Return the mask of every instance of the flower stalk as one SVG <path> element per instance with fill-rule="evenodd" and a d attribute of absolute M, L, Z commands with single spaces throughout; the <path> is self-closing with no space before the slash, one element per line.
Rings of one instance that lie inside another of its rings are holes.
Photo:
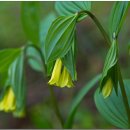
<path fill-rule="evenodd" d="M 52 86 L 47 86 L 49 87 L 50 95 L 54 110 L 56 115 L 60 122 L 62 127 L 63 127 L 64 122 L 61 114 L 59 108 L 55 94 Z M 30 47 L 28 46 L 35 48 L 39 54 L 43 63 L 43 66 L 46 73 L 45 61 L 44 63 L 44 57 L 42 52 L 40 48 L 37 46 L 33 44 L 28 44 L 27 47 Z M 45 76 L 46 82 L 47 80 Z"/>
<path fill-rule="evenodd" d="M 127 114 L 129 127 L 130 129 L 130 109 L 127 96 L 126 93 L 126 92 L 123 80 L 120 68 L 119 63 L 118 61 L 118 65 L 119 77 L 119 82 L 122 96 L 124 104 Z M 110 39 L 108 35 L 102 26 L 99 21 L 91 12 L 87 11 L 83 11 L 79 12 L 79 15 L 85 13 L 91 17 L 91 18 L 97 26 L 102 34 L 106 41 L 107 47 L 110 47 L 111 43 L 110 45 L 111 42 Z"/>
<path fill-rule="evenodd" d="M 64 122 L 59 109 L 56 97 L 52 86 L 49 86 L 50 94 L 52 103 L 56 114 L 58 119 L 59 119 L 60 122 L 63 129 L 64 123 Z"/>
<path fill-rule="evenodd" d="M 108 35 L 101 24 L 100 23 L 98 19 L 96 18 L 94 14 L 93 15 L 90 11 L 84 10 L 86 11 L 82 11 L 78 13 L 79 15 L 84 14 L 86 14 L 90 16 L 90 17 L 97 26 L 100 31 L 101 32 L 103 36 L 106 41 L 107 46 L 109 47 L 111 42 L 109 37 L 108 36 Z"/>

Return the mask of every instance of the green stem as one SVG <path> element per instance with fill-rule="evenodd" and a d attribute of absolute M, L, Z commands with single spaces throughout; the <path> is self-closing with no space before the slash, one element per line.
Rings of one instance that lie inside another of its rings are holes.
<path fill-rule="evenodd" d="M 106 41 L 107 46 L 110 46 L 110 42 L 111 44 L 110 39 L 107 34 L 105 30 L 102 26 L 99 21 L 91 12 L 87 11 L 82 11 L 78 13 L 80 15 L 85 13 L 85 14 L 89 15 L 94 22 L 97 26 L 102 34 Z"/>
<path fill-rule="evenodd" d="M 53 105 L 55 112 L 56 115 L 60 122 L 62 127 L 63 127 L 64 122 L 59 109 L 56 97 L 55 96 L 54 90 L 53 90 L 52 86 L 49 86 L 50 94 Z M 40 48 L 37 46 L 33 44 L 29 44 L 26 46 L 26 50 L 29 46 L 35 48 L 40 55 L 42 62 L 43 62 L 44 70 L 46 70 L 45 66 L 46 68 L 45 64 L 44 59 L 44 57 L 42 52 Z M 45 72 L 45 74 L 46 74 L 46 73 Z"/>
<path fill-rule="evenodd" d="M 51 98 L 55 112 L 60 122 L 62 127 L 64 126 L 64 122 L 59 109 L 56 97 L 55 96 L 54 89 L 53 91 L 53 86 L 49 86 L 50 94 L 51 94 Z"/>
<path fill-rule="evenodd" d="M 122 77 L 121 72 L 119 65 L 118 64 L 119 78 L 119 82 L 122 95 L 125 107 L 128 117 L 129 129 L 130 127 L 130 110 L 127 96 L 125 89 L 125 88 Z"/>

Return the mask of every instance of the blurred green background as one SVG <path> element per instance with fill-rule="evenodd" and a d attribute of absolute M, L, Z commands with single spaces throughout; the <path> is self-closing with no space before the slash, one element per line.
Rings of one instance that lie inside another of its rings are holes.
<path fill-rule="evenodd" d="M 55 91 L 61 111 L 65 118 L 71 104 L 72 99 L 79 90 L 93 77 L 98 73 L 102 72 L 102 69 L 107 50 L 105 43 L 105 41 L 96 26 L 90 18 L 86 19 L 77 25 L 78 52 L 77 65 L 78 80 L 75 83 L 75 87 L 71 89 L 63 88 L 64 89 L 55 88 Z M 28 90 L 26 117 L 22 119 L 15 118 L 9 113 L 0 112 L 0 128 L 61 128 L 60 124 L 53 110 L 52 106 L 50 102 L 49 91 L 47 87 L 47 83 L 44 82 L 42 73 L 38 73 L 31 69 L 29 65 L 27 64 L 26 70 Z M 21 12 L 20 6 L 21 2 L 0 2 L 0 49 L 15 47 L 20 47 L 27 43 L 27 39 L 23 30 L 21 21 L 20 10 Z M 94 103 L 93 96 L 95 90 L 98 85 L 85 97 L 82 103 L 78 110 L 73 127 L 74 128 L 116 128 L 108 123 L 98 112 L 96 108 Z M 126 19 L 123 27 L 119 36 L 120 50 L 120 61 L 123 69 L 122 70 L 124 77 L 128 78 L 130 73 L 129 65 L 128 58 L 129 60 L 128 51 L 128 45 L 130 38 L 130 29 L 129 25 L 130 17 L 130 12 Z M 92 11 L 101 22 L 105 28 L 107 28 L 109 16 L 111 11 L 111 8 L 114 2 L 92 2 Z M 50 12 L 54 10 L 54 2 L 39 2 L 40 6 L 40 14 L 43 19 Z"/>

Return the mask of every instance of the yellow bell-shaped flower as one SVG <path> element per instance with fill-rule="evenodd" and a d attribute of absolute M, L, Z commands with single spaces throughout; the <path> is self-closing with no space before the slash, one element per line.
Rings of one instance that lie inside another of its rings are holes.
<path fill-rule="evenodd" d="M 110 96 L 111 92 L 112 92 L 113 84 L 111 78 L 109 78 L 104 86 L 102 90 L 103 97 L 106 98 L 109 96 Z"/>
<path fill-rule="evenodd" d="M 71 76 L 65 66 L 64 66 L 62 71 L 62 62 L 60 58 L 58 59 L 57 59 L 53 69 L 51 78 L 48 83 L 51 85 L 55 85 L 60 87 L 64 87 L 67 86 L 69 88 L 73 86 L 72 80 Z"/>
<path fill-rule="evenodd" d="M 7 91 L 3 98 L 0 102 L 0 110 L 3 111 L 7 112 L 12 111 L 14 111 L 16 108 L 16 102 L 14 93 L 11 87 L 7 90 Z"/>

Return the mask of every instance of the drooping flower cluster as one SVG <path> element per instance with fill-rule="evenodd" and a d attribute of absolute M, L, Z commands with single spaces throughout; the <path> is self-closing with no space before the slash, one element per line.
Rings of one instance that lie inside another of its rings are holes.
<path fill-rule="evenodd" d="M 68 88 L 73 87 L 73 84 L 71 76 L 65 66 L 64 67 L 60 58 L 56 60 L 52 73 L 51 78 L 48 83 L 51 85 L 55 85 L 62 88 L 63 87 L 67 86 Z"/>
<path fill-rule="evenodd" d="M 9 112 L 10 111 L 14 111 L 16 108 L 16 101 L 14 93 L 11 87 L 7 90 L 7 91 L 3 98 L 0 102 L 0 110 L 2 111 Z"/>

